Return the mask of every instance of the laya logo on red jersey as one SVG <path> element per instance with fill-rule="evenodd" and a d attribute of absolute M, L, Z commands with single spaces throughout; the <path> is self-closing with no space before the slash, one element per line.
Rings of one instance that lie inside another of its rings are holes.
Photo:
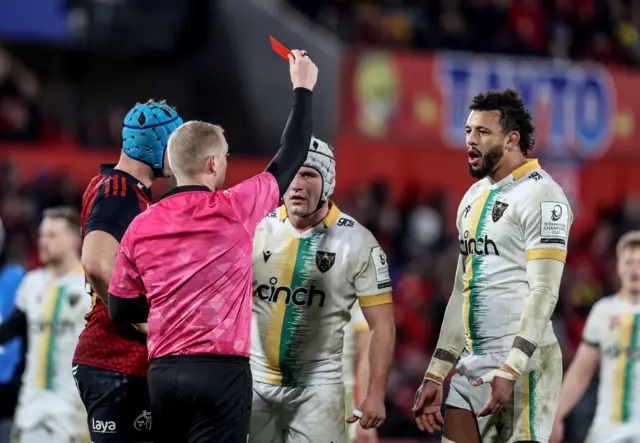
<path fill-rule="evenodd" d="M 92 428 L 94 432 L 105 434 L 112 434 L 116 432 L 116 423 L 113 421 L 109 421 L 97 420 L 94 418 L 92 418 Z"/>

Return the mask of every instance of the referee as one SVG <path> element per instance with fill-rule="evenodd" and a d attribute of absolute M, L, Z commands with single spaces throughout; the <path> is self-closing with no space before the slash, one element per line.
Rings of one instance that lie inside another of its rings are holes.
<path fill-rule="evenodd" d="M 281 148 L 264 172 L 222 192 L 229 149 L 220 126 L 194 121 L 186 123 L 172 133 L 168 146 L 168 161 L 177 180 L 177 187 L 165 194 L 160 201 L 135 218 L 122 239 L 109 291 L 109 312 L 114 321 L 137 323 L 148 322 L 148 347 L 151 363 L 148 378 L 156 443 L 244 443 L 248 440 L 252 395 L 252 379 L 248 360 L 252 312 L 252 246 L 256 227 L 265 216 L 274 210 L 305 160 L 312 133 L 311 110 L 312 90 L 317 80 L 317 68 L 304 52 L 293 50 L 289 59 L 294 101 L 283 135 Z"/>

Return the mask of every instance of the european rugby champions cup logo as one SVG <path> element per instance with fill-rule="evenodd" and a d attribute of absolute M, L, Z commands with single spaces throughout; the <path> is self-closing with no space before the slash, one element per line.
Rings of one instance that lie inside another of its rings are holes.
<path fill-rule="evenodd" d="M 135 418 L 133 425 L 136 430 L 141 431 L 150 431 L 152 427 L 152 420 L 151 411 L 143 410 L 141 414 Z"/>

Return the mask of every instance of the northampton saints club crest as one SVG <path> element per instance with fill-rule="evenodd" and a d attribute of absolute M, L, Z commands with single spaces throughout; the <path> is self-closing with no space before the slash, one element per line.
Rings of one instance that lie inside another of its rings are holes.
<path fill-rule="evenodd" d="M 336 254 L 334 253 L 321 251 L 317 251 L 316 256 L 316 264 L 319 270 L 324 273 L 331 269 L 334 264 Z"/>
<path fill-rule="evenodd" d="M 502 216 L 509 205 L 506 203 L 498 201 L 497 200 L 493 207 L 492 214 L 492 219 L 494 223 L 498 221 Z"/>

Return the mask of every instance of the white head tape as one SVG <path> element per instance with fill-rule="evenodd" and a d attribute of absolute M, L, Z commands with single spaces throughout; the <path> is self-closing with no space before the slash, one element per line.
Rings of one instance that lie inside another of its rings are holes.
<path fill-rule="evenodd" d="M 335 187 L 335 161 L 333 152 L 328 144 L 312 136 L 310 144 L 309 153 L 304 165 L 314 169 L 319 173 L 323 180 L 323 184 L 320 201 L 320 205 L 327 201 L 333 194 Z"/>

